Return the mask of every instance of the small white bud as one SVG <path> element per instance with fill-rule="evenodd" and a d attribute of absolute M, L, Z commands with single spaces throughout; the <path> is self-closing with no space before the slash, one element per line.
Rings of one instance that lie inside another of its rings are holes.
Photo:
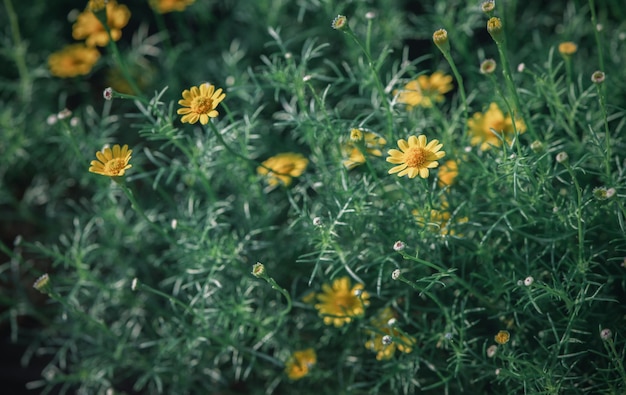
<path fill-rule="evenodd" d="M 103 98 L 106 100 L 112 100 L 113 95 L 113 91 L 111 87 L 107 87 L 103 92 Z"/>
<path fill-rule="evenodd" d="M 524 285 L 527 287 L 531 286 L 533 284 L 534 280 L 535 279 L 531 276 L 529 276 L 524 279 Z"/>
<path fill-rule="evenodd" d="M 525 64 L 523 63 L 519 63 L 517 67 L 517 71 L 521 73 L 522 72 L 525 70 Z"/>
<path fill-rule="evenodd" d="M 388 346 L 389 345 L 393 342 L 392 337 L 388 335 L 384 335 L 382 338 L 382 343 L 384 346 Z"/>
<path fill-rule="evenodd" d="M 392 278 L 393 280 L 397 280 L 400 276 L 401 275 L 401 271 L 398 269 L 397 269 L 392 272 Z"/>
<path fill-rule="evenodd" d="M 46 120 L 46 123 L 51 126 L 55 124 L 56 124 L 58 119 L 56 114 L 52 114 L 48 116 Z"/>
<path fill-rule="evenodd" d="M 404 242 L 400 241 L 396 241 L 393 246 L 393 249 L 396 251 L 400 251 L 404 250 L 406 246 Z"/>
<path fill-rule="evenodd" d="M 138 279 L 137 278 L 133 278 L 132 282 L 131 283 L 131 289 L 132 291 L 136 291 L 137 286 L 138 282 Z"/>
<path fill-rule="evenodd" d="M 567 153 L 563 151 L 556 155 L 556 161 L 561 164 L 567 161 L 568 159 L 569 158 Z"/>
<path fill-rule="evenodd" d="M 397 322 L 396 318 L 390 318 L 387 322 L 387 326 L 391 327 L 395 326 Z"/>
<path fill-rule="evenodd" d="M 312 221 L 313 225 L 318 227 L 322 225 L 322 218 L 320 217 L 314 217 Z"/>
<path fill-rule="evenodd" d="M 177 219 L 172 219 L 171 222 L 171 227 L 174 231 L 177 227 Z"/>

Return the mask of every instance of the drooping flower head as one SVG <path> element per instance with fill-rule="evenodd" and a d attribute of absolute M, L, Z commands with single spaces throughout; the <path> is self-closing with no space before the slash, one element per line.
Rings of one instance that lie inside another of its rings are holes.
<path fill-rule="evenodd" d="M 492 145 L 499 148 L 502 144 L 502 139 L 510 143 L 515 133 L 515 129 L 513 126 L 513 121 L 510 115 L 505 116 L 496 103 L 491 103 L 488 109 L 485 113 L 476 112 L 472 118 L 468 120 L 470 143 L 473 147 L 479 145 L 480 149 L 484 151 L 490 149 Z M 515 119 L 517 130 L 520 134 L 526 132 L 526 126 L 522 119 Z"/>
<path fill-rule="evenodd" d="M 132 167 L 129 163 L 133 151 L 128 149 L 128 144 L 122 147 L 118 144 L 115 144 L 112 149 L 108 147 L 95 153 L 98 160 L 91 161 L 91 165 L 89 169 L 89 172 L 111 177 L 119 177 L 124 175 L 126 170 Z"/>
<path fill-rule="evenodd" d="M 324 284 L 322 287 L 323 292 L 318 294 L 317 298 L 319 302 L 315 306 L 326 325 L 332 325 L 339 327 L 351 322 L 353 318 L 359 317 L 364 314 L 365 307 L 369 305 L 369 294 L 363 290 L 364 286 L 361 284 L 351 285 L 351 280 L 347 277 L 343 277 L 334 280 L 332 285 Z"/>
<path fill-rule="evenodd" d="M 88 47 L 83 44 L 71 44 L 58 51 L 51 54 L 48 59 L 48 65 L 51 75 L 62 78 L 70 78 L 75 76 L 88 74 L 100 57 L 100 53 L 97 49 Z"/>
<path fill-rule="evenodd" d="M 298 380 L 302 378 L 308 374 L 311 368 L 315 365 L 317 360 L 315 352 L 313 348 L 308 348 L 308 349 L 297 351 L 292 354 L 288 360 L 285 365 L 285 372 L 290 380 Z"/>
<path fill-rule="evenodd" d="M 342 160 L 344 165 L 349 170 L 365 163 L 366 159 L 364 152 L 369 155 L 378 156 L 378 157 L 382 156 L 381 148 L 386 144 L 386 140 L 374 133 L 360 130 L 358 129 L 352 129 L 350 141 L 347 141 L 342 147 L 343 156 L 347 159 Z M 360 138 L 356 138 L 356 136 L 360 136 Z"/>
<path fill-rule="evenodd" d="M 87 8 L 79 15 L 73 26 L 73 30 L 72 35 L 74 39 L 79 40 L 86 39 L 86 45 L 91 47 L 98 46 L 103 47 L 107 45 L 109 41 L 109 37 L 104 26 L 91 9 Z M 111 36 L 114 41 L 118 41 L 122 34 L 121 29 L 127 25 L 131 15 L 130 10 L 124 5 L 118 5 L 115 0 L 110 0 L 106 5 L 106 12 L 107 24 L 110 30 Z"/>
<path fill-rule="evenodd" d="M 157 12 L 163 14 L 173 12 L 175 11 L 180 12 L 185 11 L 186 7 L 194 3 L 196 0 L 150 0 L 150 6 Z"/>
<path fill-rule="evenodd" d="M 397 165 L 388 171 L 389 174 L 398 173 L 399 178 L 406 175 L 410 178 L 414 178 L 418 175 L 422 178 L 428 178 L 429 174 L 429 169 L 436 168 L 439 164 L 437 161 L 445 156 L 445 151 L 440 151 L 443 145 L 438 143 L 440 142 L 435 139 L 428 143 L 425 135 L 417 136 L 410 136 L 408 142 L 403 139 L 398 140 L 398 146 L 400 150 L 394 149 L 388 150 L 389 156 L 385 159 L 389 162 Z"/>
<path fill-rule="evenodd" d="M 303 155 L 296 153 L 282 153 L 269 158 L 262 163 L 263 166 L 257 167 L 257 173 L 262 176 L 266 177 L 267 182 L 270 187 L 275 187 L 281 184 L 288 187 L 292 182 L 292 178 L 301 176 L 308 164 L 308 160 Z"/>
<path fill-rule="evenodd" d="M 188 90 L 184 90 L 182 94 L 183 99 L 178 101 L 178 104 L 184 107 L 177 110 L 178 115 L 183 115 L 180 122 L 194 124 L 199 120 L 202 125 L 206 125 L 209 121 L 209 118 L 217 117 L 219 114 L 216 109 L 220 102 L 227 96 L 223 93 L 221 88 L 216 90 L 212 84 L 204 83 L 197 87 L 192 87 Z"/>
<path fill-rule="evenodd" d="M 412 347 L 417 343 L 415 339 L 400 332 L 395 325 L 395 316 L 394 312 L 389 306 L 380 311 L 371 321 L 372 329 L 365 330 L 370 339 L 364 344 L 366 348 L 377 353 L 376 360 L 387 360 L 393 357 L 396 349 L 401 352 L 408 353 L 412 352 Z M 390 343 L 389 338 L 392 340 Z"/>
<path fill-rule="evenodd" d="M 444 94 L 453 89 L 452 80 L 452 76 L 447 75 L 440 71 L 437 71 L 430 76 L 422 75 L 415 80 L 408 82 L 403 89 L 394 91 L 393 94 L 397 95 L 397 101 L 406 105 L 409 111 L 415 106 L 428 107 L 432 107 L 433 102 L 442 102 L 444 99 Z"/>

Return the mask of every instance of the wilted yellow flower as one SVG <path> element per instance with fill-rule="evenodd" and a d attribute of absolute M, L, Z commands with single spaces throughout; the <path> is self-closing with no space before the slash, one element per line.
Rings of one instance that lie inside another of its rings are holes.
<path fill-rule="evenodd" d="M 392 358 L 396 349 L 405 353 L 410 353 L 416 342 L 414 338 L 401 334 L 393 323 L 395 315 L 391 308 L 387 307 L 380 311 L 371 321 L 373 330 L 369 329 L 365 331 L 369 337 L 365 344 L 366 348 L 377 353 L 376 360 L 386 360 Z M 383 339 L 384 336 L 391 336 L 392 342 L 389 344 L 384 344 Z"/>
<path fill-rule="evenodd" d="M 103 25 L 93 12 L 88 8 L 78 15 L 77 19 L 73 26 L 73 30 L 72 35 L 74 39 L 79 40 L 86 39 L 86 45 L 91 47 L 96 46 L 105 47 L 109 41 L 109 37 Z M 126 26 L 130 18 L 131 14 L 128 8 L 124 5 L 118 5 L 115 0 L 110 0 L 106 6 L 106 10 L 107 24 L 110 30 L 111 36 L 114 41 L 118 41 L 122 34 L 121 29 Z"/>
<path fill-rule="evenodd" d="M 448 160 L 442 164 L 439 168 L 438 173 L 438 186 L 441 188 L 452 185 L 454 181 L 458 174 L 458 162 L 454 160 Z"/>
<path fill-rule="evenodd" d="M 95 153 L 98 160 L 91 161 L 91 165 L 88 172 L 90 172 L 111 177 L 116 177 L 123 176 L 126 170 L 132 167 L 129 163 L 133 151 L 128 149 L 128 144 L 122 147 L 118 144 L 115 144 L 112 149 L 107 147 L 101 151 Z"/>
<path fill-rule="evenodd" d="M 269 186 L 274 187 L 280 184 L 288 187 L 291 183 L 293 177 L 299 177 L 304 171 L 308 164 L 308 159 L 297 153 L 282 153 L 269 158 L 262 163 L 263 166 L 257 167 L 257 173 L 262 176 L 266 176 Z"/>
<path fill-rule="evenodd" d="M 48 59 L 48 66 L 51 74 L 56 77 L 67 78 L 88 74 L 100 57 L 100 53 L 97 49 L 88 47 L 82 44 L 73 44 L 65 47 L 61 50 L 51 54 Z"/>
<path fill-rule="evenodd" d="M 206 125 L 210 118 L 218 117 L 219 113 L 216 109 L 220 102 L 227 96 L 223 93 L 221 88 L 216 90 L 213 84 L 205 83 L 197 87 L 191 87 L 190 90 L 183 90 L 182 95 L 183 99 L 178 101 L 178 104 L 184 107 L 177 110 L 177 114 L 182 115 L 181 122 L 193 124 L 199 121 L 202 125 Z"/>
<path fill-rule="evenodd" d="M 558 50 L 561 55 L 566 56 L 570 56 L 577 52 L 577 46 L 574 42 L 568 41 L 567 42 L 563 42 L 558 45 Z"/>
<path fill-rule="evenodd" d="M 311 348 L 303 350 L 294 352 L 288 360 L 285 365 L 285 372 L 290 380 L 298 380 L 307 375 L 312 367 L 315 365 L 317 360 L 315 351 Z"/>
<path fill-rule="evenodd" d="M 342 277 L 333 281 L 332 286 L 325 283 L 322 287 L 323 292 L 318 294 L 317 298 L 320 303 L 316 304 L 315 307 L 323 318 L 325 324 L 340 327 L 347 323 L 351 322 L 353 318 L 363 316 L 365 307 L 369 305 L 369 294 L 363 290 L 364 286 L 360 283 L 352 287 L 349 277 Z"/>
<path fill-rule="evenodd" d="M 187 6 L 193 4 L 196 0 L 150 0 L 150 5 L 153 9 L 159 13 L 163 14 L 171 12 L 176 11 L 180 12 L 185 10 Z"/>
<path fill-rule="evenodd" d="M 470 143 L 473 147 L 479 145 L 481 150 L 487 150 L 494 146 L 499 147 L 502 143 L 502 138 L 509 143 L 514 136 L 515 131 L 512 119 L 510 115 L 505 116 L 496 103 L 491 103 L 488 110 L 484 113 L 476 112 L 472 118 L 468 120 L 468 124 L 470 137 Z M 516 123 L 517 131 L 521 134 L 526 131 L 526 126 L 522 119 L 516 119 Z"/>
<path fill-rule="evenodd" d="M 425 135 L 417 136 L 410 136 L 408 140 L 400 139 L 397 143 L 400 150 L 392 149 L 387 152 L 391 156 L 386 157 L 386 161 L 397 165 L 388 171 L 389 174 L 398 173 L 399 178 L 406 175 L 410 178 L 414 178 L 418 175 L 422 178 L 428 178 L 429 174 L 429 169 L 436 168 L 439 164 L 437 161 L 445 156 L 445 151 L 440 151 L 443 145 L 438 143 L 440 142 L 435 139 L 428 143 Z"/>
<path fill-rule="evenodd" d="M 349 170 L 365 163 L 366 159 L 362 151 L 363 150 L 369 155 L 378 156 L 378 157 L 382 156 L 381 148 L 386 144 L 386 140 L 372 132 L 364 132 L 357 129 L 352 129 L 351 133 L 351 140 L 345 143 L 342 148 L 343 156 L 348 158 L 343 161 L 344 166 Z M 361 133 L 361 139 L 357 140 L 353 140 L 352 137 L 359 133 Z"/>
<path fill-rule="evenodd" d="M 453 89 L 452 80 L 452 76 L 447 75 L 440 71 L 437 71 L 430 76 L 422 75 L 406 84 L 404 88 L 400 90 L 394 90 L 393 95 L 398 95 L 397 100 L 400 103 L 406 104 L 409 110 L 416 106 L 427 107 L 432 107 L 433 101 L 440 102 L 444 101 L 444 94 Z"/>

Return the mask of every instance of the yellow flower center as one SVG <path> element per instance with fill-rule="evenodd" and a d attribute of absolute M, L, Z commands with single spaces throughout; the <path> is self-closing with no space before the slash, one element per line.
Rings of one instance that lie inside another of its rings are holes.
<path fill-rule="evenodd" d="M 407 151 L 405 153 L 405 158 L 404 162 L 406 163 L 408 167 L 418 168 L 423 167 L 427 160 L 427 151 L 420 147 L 412 147 Z"/>
<path fill-rule="evenodd" d="M 212 110 L 213 108 L 213 103 L 211 99 L 207 97 L 197 97 L 193 99 L 193 101 L 191 107 L 194 112 L 198 114 L 206 114 Z"/>
<path fill-rule="evenodd" d="M 110 160 L 105 164 L 105 171 L 109 174 L 117 175 L 125 167 L 126 163 L 124 159 L 122 158 L 114 158 Z"/>

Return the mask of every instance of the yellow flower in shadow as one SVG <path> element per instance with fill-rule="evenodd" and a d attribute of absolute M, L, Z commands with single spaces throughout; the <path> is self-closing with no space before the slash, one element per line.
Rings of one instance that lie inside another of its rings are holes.
<path fill-rule="evenodd" d="M 458 162 L 454 160 L 448 160 L 441 165 L 438 170 L 438 186 L 441 188 L 452 185 L 458 175 Z"/>
<path fill-rule="evenodd" d="M 365 307 L 369 305 L 369 294 L 363 290 L 364 286 L 360 283 L 352 286 L 349 277 L 343 277 L 334 280 L 332 285 L 324 284 L 322 287 L 323 292 L 318 294 L 317 298 L 320 303 L 316 304 L 315 306 L 326 325 L 332 325 L 339 327 L 351 322 L 353 318 L 359 317 L 364 314 Z"/>
<path fill-rule="evenodd" d="M 292 354 L 288 360 L 285 365 L 285 372 L 290 380 L 298 380 L 302 378 L 307 375 L 312 367 L 316 364 L 317 360 L 315 350 L 309 347 L 308 349 L 297 351 Z"/>
<path fill-rule="evenodd" d="M 342 146 L 342 152 L 344 157 L 343 164 L 348 170 L 350 170 L 365 163 L 366 159 L 364 152 L 369 155 L 381 157 L 382 155 L 381 148 L 386 144 L 386 140 L 374 133 L 360 130 L 358 129 L 352 129 L 351 133 L 351 139 Z M 352 136 L 360 136 L 360 138 L 353 138 Z"/>
<path fill-rule="evenodd" d="M 270 187 L 275 187 L 279 185 L 289 186 L 292 182 L 292 178 L 300 176 L 305 170 L 308 164 L 308 159 L 297 153 L 282 153 L 269 158 L 262 163 L 262 166 L 257 167 L 257 173 L 262 176 L 266 177 L 267 182 Z"/>
<path fill-rule="evenodd" d="M 397 165 L 388 171 L 389 174 L 398 173 L 399 178 L 406 175 L 410 178 L 414 178 L 418 175 L 422 178 L 428 178 L 429 174 L 429 169 L 436 168 L 439 164 L 437 161 L 445 156 L 445 151 L 440 151 L 443 145 L 438 143 L 440 142 L 435 139 L 428 143 L 425 135 L 417 136 L 410 136 L 408 140 L 400 139 L 397 143 L 400 150 L 392 149 L 388 151 L 389 156 L 386 161 Z"/>
<path fill-rule="evenodd" d="M 80 75 L 85 75 L 89 73 L 100 57 L 100 53 L 97 49 L 88 47 L 83 44 L 71 44 L 58 51 L 51 54 L 48 59 L 48 65 L 51 75 L 62 78 L 68 78 Z"/>
<path fill-rule="evenodd" d="M 103 151 L 96 152 L 96 156 L 98 160 L 91 161 L 91 165 L 89 169 L 89 172 L 111 177 L 120 177 L 124 175 L 126 170 L 132 167 L 129 163 L 133 151 L 128 149 L 128 144 L 121 147 L 118 143 L 111 148 L 104 148 Z"/>
<path fill-rule="evenodd" d="M 430 232 L 439 234 L 443 236 L 447 235 L 461 237 L 461 234 L 456 234 L 455 230 L 450 228 L 455 224 L 464 223 L 468 222 L 468 217 L 463 217 L 459 218 L 451 225 L 450 220 L 452 216 L 448 208 L 448 202 L 442 201 L 440 210 L 432 209 L 428 212 L 424 213 L 424 212 L 416 209 L 412 210 L 412 213 L 417 222 L 423 227 L 427 228 Z"/>
<path fill-rule="evenodd" d="M 471 146 L 477 146 L 484 151 L 489 149 L 493 146 L 500 147 L 503 140 L 510 144 L 515 134 L 515 129 L 513 125 L 513 121 L 510 115 L 505 116 L 496 103 L 491 103 L 488 109 L 485 113 L 476 112 L 472 118 L 468 120 L 468 124 Z M 518 133 L 523 134 L 526 130 L 526 126 L 523 120 L 516 118 L 515 123 Z"/>
<path fill-rule="evenodd" d="M 103 47 L 107 45 L 109 41 L 109 37 L 104 26 L 101 22 L 91 10 L 87 7 L 78 17 L 73 26 L 72 35 L 74 39 L 79 40 L 86 39 L 86 45 L 91 47 L 98 46 Z M 111 0 L 106 5 L 106 12 L 107 24 L 110 30 L 111 36 L 114 41 L 118 41 L 122 34 L 121 29 L 127 25 L 131 15 L 130 10 L 124 5 L 118 5 L 115 0 Z"/>
<path fill-rule="evenodd" d="M 393 91 L 393 93 L 397 98 L 398 103 L 406 104 L 408 111 L 416 106 L 427 107 L 432 107 L 433 102 L 442 102 L 445 94 L 453 89 L 452 80 L 452 76 L 447 75 L 440 71 L 438 71 L 429 76 L 422 75 L 406 84 L 403 89 Z"/>
<path fill-rule="evenodd" d="M 416 339 L 400 332 L 396 327 L 395 318 L 395 313 L 390 307 L 386 307 L 378 312 L 378 314 L 370 321 L 372 329 L 366 329 L 366 333 L 369 337 L 365 344 L 366 348 L 377 353 L 376 360 L 387 360 L 393 357 L 396 350 L 405 353 L 411 353 L 416 342 Z M 384 340 L 385 335 L 391 338 L 391 343 L 386 344 Z"/>

